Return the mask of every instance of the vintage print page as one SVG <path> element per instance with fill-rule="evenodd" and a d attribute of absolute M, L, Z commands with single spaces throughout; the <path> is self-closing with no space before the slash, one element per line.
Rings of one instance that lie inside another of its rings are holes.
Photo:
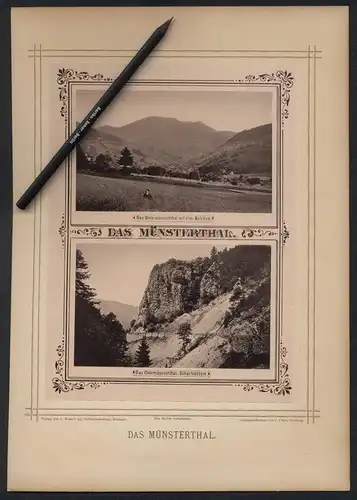
<path fill-rule="evenodd" d="M 61 146 L 156 27 L 174 15 L 175 19 L 165 39 L 100 118 L 26 211 L 14 210 L 8 489 L 12 490 L 53 491 L 310 490 L 349 489 L 348 370 L 348 9 L 344 8 L 147 8 L 21 8 L 12 10 L 14 203 Z"/>

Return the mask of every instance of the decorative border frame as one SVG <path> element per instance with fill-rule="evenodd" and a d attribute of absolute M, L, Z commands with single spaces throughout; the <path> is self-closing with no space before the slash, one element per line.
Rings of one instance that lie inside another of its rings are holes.
<path fill-rule="evenodd" d="M 64 121 L 66 134 L 69 133 L 69 83 L 80 83 L 84 82 L 99 83 L 111 83 L 114 79 L 106 77 L 101 73 L 91 74 L 87 72 L 69 68 L 61 68 L 57 74 L 57 83 L 59 92 L 60 114 Z M 281 135 L 285 121 L 289 116 L 289 105 L 291 98 L 290 92 L 294 82 L 294 78 L 291 73 L 286 70 L 279 70 L 274 73 L 263 73 L 256 75 L 251 74 L 240 80 L 231 80 L 235 84 L 259 84 L 274 83 L 280 86 L 280 115 Z M 280 331 L 280 341 L 277 337 L 278 349 L 278 381 L 259 383 L 246 382 L 233 384 L 238 387 L 242 387 L 244 391 L 255 391 L 284 396 L 292 391 L 291 381 L 288 372 L 288 365 L 285 360 L 288 352 L 283 345 Z M 74 390 L 82 390 L 86 388 L 97 389 L 102 385 L 119 384 L 119 380 L 100 382 L 94 380 L 86 381 L 71 381 L 66 379 L 66 336 L 64 332 L 61 343 L 57 348 L 57 354 L 58 358 L 54 365 L 55 375 L 52 380 L 53 388 L 57 393 L 68 392 Z M 285 220 L 283 226 L 281 230 L 278 217 L 277 229 L 259 228 L 244 228 L 241 232 L 241 238 L 253 238 L 274 237 L 280 245 L 279 251 L 281 251 L 290 235 Z M 70 237 L 70 234 L 94 238 L 102 236 L 102 229 L 98 227 L 80 227 L 70 224 L 68 214 L 62 214 L 61 224 L 58 230 L 64 248 Z M 154 383 L 147 380 L 143 382 L 137 379 L 137 383 Z M 70 174 L 66 174 L 66 186 L 69 181 Z M 218 381 L 210 381 L 211 385 L 216 385 Z M 68 210 L 68 199 L 66 199 L 66 210 Z M 176 384 L 174 379 L 171 384 Z M 276 280 L 279 281 L 279 275 Z"/>

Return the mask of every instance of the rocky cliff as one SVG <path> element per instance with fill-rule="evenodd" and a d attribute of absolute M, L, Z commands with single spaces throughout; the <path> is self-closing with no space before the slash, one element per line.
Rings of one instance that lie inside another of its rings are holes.
<path fill-rule="evenodd" d="M 191 312 L 182 314 L 169 323 L 156 325 L 153 331 L 144 330 L 149 348 L 152 366 L 158 367 L 205 368 L 268 368 L 270 364 L 270 276 L 263 271 L 261 275 L 252 279 L 239 281 L 232 291 L 221 294 L 206 304 L 202 304 Z M 141 336 L 133 332 L 128 335 L 130 355 L 134 356 L 140 343 Z M 190 338 L 187 347 L 183 348 L 182 342 L 178 333 L 183 325 L 190 325 Z"/>
<path fill-rule="evenodd" d="M 160 323 L 167 323 L 183 313 L 192 311 L 199 303 L 202 294 L 211 287 L 213 291 L 215 284 L 213 280 L 206 283 L 202 280 L 211 266 L 210 259 L 206 259 L 196 259 L 192 261 L 180 261 L 175 259 L 171 259 L 165 263 L 154 266 L 151 272 L 148 284 L 145 291 L 140 305 L 137 323 L 137 327 L 141 326 L 145 328 Z"/>

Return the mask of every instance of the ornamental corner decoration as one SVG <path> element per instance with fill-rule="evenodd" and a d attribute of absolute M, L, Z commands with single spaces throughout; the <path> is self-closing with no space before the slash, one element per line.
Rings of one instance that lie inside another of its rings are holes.
<path fill-rule="evenodd" d="M 68 118 L 68 84 L 72 81 L 82 81 L 105 82 L 110 83 L 114 79 L 106 77 L 100 73 L 91 74 L 85 71 L 80 71 L 71 69 L 62 68 L 58 70 L 57 77 L 57 81 L 59 92 L 59 98 L 61 105 L 60 113 L 67 124 Z"/>
<path fill-rule="evenodd" d="M 280 353 L 279 374 L 279 378 L 277 382 L 269 383 L 262 383 L 256 384 L 252 383 L 244 384 L 238 384 L 238 386 L 243 388 L 243 390 L 249 392 L 255 389 L 259 392 L 268 393 L 274 395 L 278 395 L 283 396 L 291 394 L 292 389 L 291 380 L 288 371 L 288 365 L 285 360 L 287 353 L 287 349 L 282 345 L 282 341 L 280 341 Z"/>
<path fill-rule="evenodd" d="M 55 363 L 55 377 L 53 377 L 52 382 L 54 391 L 59 394 L 64 393 L 75 390 L 82 390 L 87 387 L 92 389 L 96 389 L 100 387 L 99 383 L 94 381 L 84 382 L 80 381 L 76 382 L 70 382 L 65 380 L 64 371 L 64 337 L 61 343 L 56 349 L 58 357 L 57 361 Z"/>
<path fill-rule="evenodd" d="M 276 83 L 280 85 L 281 89 L 281 119 L 282 127 L 284 126 L 284 122 L 289 116 L 289 112 L 288 107 L 291 99 L 290 92 L 293 86 L 294 82 L 294 78 L 291 73 L 286 70 L 279 70 L 274 73 L 264 73 L 256 75 L 251 74 L 246 76 L 244 80 L 236 80 L 240 83 Z"/>

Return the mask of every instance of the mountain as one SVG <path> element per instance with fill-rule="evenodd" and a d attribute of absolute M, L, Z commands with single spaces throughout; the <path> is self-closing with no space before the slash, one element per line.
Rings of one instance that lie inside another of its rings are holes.
<path fill-rule="evenodd" d="M 267 367 L 269 363 L 270 311 L 270 246 L 239 246 L 217 252 L 212 248 L 211 256 L 187 261 L 172 259 L 153 267 L 139 307 L 137 320 L 128 334 L 129 348 L 131 355 L 135 354 L 142 336 L 145 335 L 150 351 L 150 356 L 154 366 L 208 367 L 212 368 L 229 367 Z M 189 346 L 184 349 L 179 332 L 186 328 L 189 332 Z"/>
<path fill-rule="evenodd" d="M 120 157 L 123 146 L 128 146 L 132 152 L 136 166 L 140 169 L 155 165 L 165 168 L 167 175 L 175 177 L 189 177 L 206 181 L 221 181 L 225 178 L 235 178 L 240 175 L 271 177 L 272 173 L 272 124 L 267 124 L 237 133 L 225 131 L 217 131 L 200 122 L 183 122 L 173 118 L 153 117 L 148 117 L 121 127 L 104 126 L 90 130 L 81 144 L 82 151 L 90 156 L 95 157 L 102 153 L 114 157 Z"/>
<path fill-rule="evenodd" d="M 185 165 L 184 170 L 188 172 L 197 170 L 202 174 L 212 173 L 220 175 L 224 173 L 247 174 L 258 174 L 271 176 L 272 170 L 272 124 L 267 124 L 237 133 L 226 141 L 215 151 L 209 154 L 190 159 Z M 175 168 L 176 170 L 183 167 L 180 166 Z"/>
<path fill-rule="evenodd" d="M 239 145 L 241 149 L 250 145 L 261 146 L 271 145 L 272 139 L 272 124 L 266 124 L 245 130 L 238 133 L 233 136 L 222 145 L 222 149 L 228 149 L 238 147 Z"/>
<path fill-rule="evenodd" d="M 120 127 L 105 126 L 98 129 L 100 133 L 106 134 L 117 137 L 120 141 L 124 141 L 129 145 L 135 145 L 146 156 L 155 159 L 162 164 L 167 164 L 210 152 L 215 150 L 233 136 L 235 132 L 225 131 L 218 131 L 201 122 L 185 122 L 172 118 L 150 116 L 136 121 Z"/>
<path fill-rule="evenodd" d="M 123 326 L 124 328 L 128 328 L 131 321 L 137 317 L 138 312 L 138 308 L 134 306 L 114 301 L 100 300 L 98 305 L 101 311 L 105 314 L 107 314 L 111 312 L 115 314 Z"/>
<path fill-rule="evenodd" d="M 85 154 L 86 152 L 89 156 L 96 157 L 100 154 L 106 154 L 106 155 L 119 157 L 124 146 L 128 146 L 127 142 L 119 137 L 109 133 L 100 129 L 92 128 L 81 142 L 80 147 Z M 151 163 L 155 160 L 146 156 L 137 148 L 131 146 L 131 151 L 136 162 L 140 165 L 146 165 Z"/>

